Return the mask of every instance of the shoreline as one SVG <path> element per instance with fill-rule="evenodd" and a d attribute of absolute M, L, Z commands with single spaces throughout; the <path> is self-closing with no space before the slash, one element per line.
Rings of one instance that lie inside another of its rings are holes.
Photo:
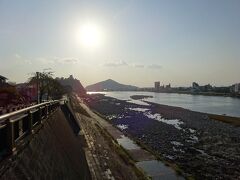
<path fill-rule="evenodd" d="M 148 104 L 152 103 L 172 106 L 175 107 L 181 107 L 185 109 L 188 109 L 192 111 L 208 114 L 214 119 L 224 121 L 222 122 L 232 123 L 236 125 L 239 125 L 239 123 L 235 123 L 233 122 L 239 119 L 240 121 L 240 115 L 237 108 L 239 107 L 240 103 L 236 98 L 228 99 L 219 99 L 214 96 L 211 96 L 215 98 L 210 101 L 203 96 L 196 102 L 191 99 L 195 97 L 186 97 L 188 102 L 184 103 L 184 99 L 185 97 L 176 96 L 176 92 L 173 98 L 177 99 L 176 103 L 171 103 L 171 101 L 167 100 L 168 101 L 165 101 L 173 96 L 171 96 L 166 95 L 169 93 L 163 93 L 163 95 L 159 95 L 150 94 L 142 92 L 143 93 L 142 95 L 139 91 L 137 95 L 132 92 L 138 92 L 136 91 L 112 91 L 113 95 L 109 90 L 109 95 L 106 90 L 105 92 L 98 92 L 88 93 L 87 96 L 90 95 L 99 95 L 106 96 L 114 98 L 118 98 L 119 95 L 119 100 L 126 100 L 129 102 L 137 103 L 138 104 L 140 103 L 144 105 L 144 104 Z M 221 105 L 220 103 L 220 109 L 218 109 L 218 104 L 216 105 L 210 105 L 216 101 L 217 103 L 218 101 L 224 103 Z M 123 92 L 124 98 L 120 94 L 120 97 L 118 92 Z M 159 102 L 159 98 L 164 98 L 163 102 L 160 100 Z M 201 106 L 197 106 L 196 103 L 198 103 L 202 104 Z M 182 105 L 181 101 L 183 101 Z M 219 117 L 222 116 L 222 118 Z M 228 104 L 231 103 L 233 104 Z"/>
<path fill-rule="evenodd" d="M 167 106 L 175 108 L 179 108 L 184 110 L 188 110 L 193 112 L 205 114 L 211 119 L 225 123 L 226 123 L 236 126 L 240 126 L 240 117 L 236 117 L 232 116 L 224 115 L 209 113 L 199 112 L 200 111 L 195 111 L 181 107 L 176 106 L 172 106 L 161 104 L 156 103 L 143 100 L 143 102 L 145 102 L 149 104 L 152 104 L 156 106 L 160 105 L 161 106 Z"/>
<path fill-rule="evenodd" d="M 159 93 L 175 94 L 183 94 L 197 96 L 206 96 L 221 97 L 229 97 L 233 98 L 240 99 L 240 94 L 238 95 L 233 95 L 229 93 L 203 93 L 205 92 L 196 93 L 181 91 L 180 92 L 174 91 L 171 92 L 167 91 L 162 92 L 150 91 L 124 91 L 118 90 L 120 91 L 98 91 L 100 92 L 104 92 L 102 93 L 107 92 L 144 92 Z M 97 94 L 97 91 L 87 91 L 90 93 L 96 92 Z"/>
<path fill-rule="evenodd" d="M 154 92 L 156 93 L 170 93 L 181 94 L 196 95 L 208 96 L 212 96 L 227 97 L 238 98 L 239 100 L 240 96 L 240 95 L 234 95 L 227 93 L 215 93 L 211 92 L 209 93 L 205 92 L 207 93 L 202 92 L 196 93 L 188 92 Z M 148 92 L 153 92 L 155 91 L 145 91 Z"/>
<path fill-rule="evenodd" d="M 146 179 L 157 178 L 180 180 L 184 179 L 182 172 L 175 164 L 171 164 L 164 161 L 157 156 L 144 145 L 138 141 L 136 142 L 134 138 L 131 135 L 121 131 L 120 127 L 115 126 L 103 115 L 90 108 L 83 103 L 79 103 L 90 115 L 93 118 L 97 121 L 96 125 L 103 130 L 101 131 L 105 137 L 111 141 L 114 141 L 113 145 L 118 147 L 117 150 L 119 154 L 127 164 L 133 166 L 134 170 L 140 178 L 138 179 L 143 179 L 143 175 L 146 176 Z M 149 170 L 149 166 L 154 165 L 160 167 L 156 173 L 156 174 Z"/>
<path fill-rule="evenodd" d="M 95 95 L 90 97 L 91 100 L 87 103 L 90 107 L 106 117 L 114 126 L 120 125 L 124 125 L 122 131 L 130 135 L 133 139 L 142 143 L 149 149 L 162 157 L 164 161 L 176 164 L 184 171 L 185 177 L 193 175 L 197 179 L 214 178 L 223 177 L 227 178 L 232 177 L 238 177 L 240 173 L 236 167 L 240 167 L 240 159 L 238 156 L 238 150 L 235 148 L 240 146 L 240 128 L 209 118 L 208 114 L 193 111 L 178 107 L 156 104 L 147 102 L 151 105 L 150 106 L 138 105 L 130 103 L 126 101 L 108 97 L 101 95 L 99 96 Z M 230 165 L 225 165 L 230 163 Z"/>

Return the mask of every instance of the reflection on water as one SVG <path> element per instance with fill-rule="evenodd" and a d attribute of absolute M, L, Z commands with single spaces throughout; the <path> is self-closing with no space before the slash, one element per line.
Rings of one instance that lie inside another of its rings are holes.
<path fill-rule="evenodd" d="M 124 130 L 128 128 L 128 125 L 122 124 L 118 124 L 117 126 L 120 130 Z"/>
<path fill-rule="evenodd" d="M 155 180 L 161 179 L 162 180 L 181 180 L 185 178 L 178 176 L 177 176 L 174 170 L 169 167 L 165 165 L 160 161 L 155 160 L 152 160 L 148 161 L 141 161 L 136 163 L 137 167 L 141 168 L 148 176 Z M 124 148 L 128 150 L 132 150 L 141 149 L 138 145 L 134 143 L 134 141 L 123 135 L 120 136 L 122 137 L 117 139 L 117 140 L 120 145 Z"/>
<path fill-rule="evenodd" d="M 149 104 L 141 100 L 135 100 L 131 99 L 127 101 L 127 102 L 140 105 L 149 106 Z"/>
<path fill-rule="evenodd" d="M 161 118 L 163 117 L 159 114 L 158 113 L 152 114 L 149 112 L 148 113 L 149 109 L 145 108 L 129 108 L 129 110 L 140 112 L 143 112 L 144 115 L 151 119 L 153 119 L 167 124 L 171 125 L 180 130 L 183 129 L 179 126 L 182 124 L 183 124 L 183 122 L 177 119 L 167 119 Z"/>
<path fill-rule="evenodd" d="M 153 98 L 149 98 L 145 99 L 146 101 L 173 106 L 183 107 L 184 108 L 196 111 L 217 114 L 225 114 L 231 116 L 240 117 L 240 99 L 236 98 L 227 97 L 215 96 L 191 95 L 186 94 L 166 93 L 143 92 L 124 92 L 117 91 L 113 92 L 100 92 L 107 95 L 108 96 L 123 100 L 127 100 L 131 99 L 130 96 L 135 95 L 140 95 L 153 96 Z"/>
<path fill-rule="evenodd" d="M 151 119 L 157 120 L 157 121 L 165 123 L 171 125 L 180 130 L 183 129 L 179 126 L 182 124 L 183 124 L 183 122 L 177 119 L 166 119 L 162 118 L 162 116 L 160 114 L 156 113 L 157 114 L 152 114 L 148 112 L 149 113 L 144 113 L 144 115 Z"/>
<path fill-rule="evenodd" d="M 143 169 L 148 175 L 152 177 L 153 180 L 182 180 L 185 178 L 178 176 L 176 176 L 175 171 L 170 168 L 166 166 L 160 161 L 154 160 L 150 160 L 152 161 L 142 161 L 137 163 L 137 166 Z"/>
<path fill-rule="evenodd" d="M 140 112 L 145 112 L 150 110 L 151 109 L 143 108 L 129 108 L 129 110 Z"/>
<path fill-rule="evenodd" d="M 136 149 L 140 149 L 140 147 L 133 142 L 135 141 L 133 141 L 127 137 L 123 135 L 120 136 L 122 137 L 117 139 L 117 140 L 120 145 L 126 149 L 131 150 Z"/>

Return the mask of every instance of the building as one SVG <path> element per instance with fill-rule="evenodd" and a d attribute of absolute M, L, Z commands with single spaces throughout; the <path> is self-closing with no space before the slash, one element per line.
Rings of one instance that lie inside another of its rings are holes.
<path fill-rule="evenodd" d="M 209 84 L 199 87 L 201 88 L 201 91 L 206 92 L 211 92 L 213 89 L 213 87 Z"/>
<path fill-rule="evenodd" d="M 3 76 L 0 75 L 0 84 L 6 84 L 6 82 L 7 78 Z"/>
<path fill-rule="evenodd" d="M 158 81 L 154 83 L 154 85 L 155 91 L 159 91 L 160 89 L 160 82 Z"/>
<path fill-rule="evenodd" d="M 33 84 L 25 83 L 19 83 L 21 84 L 17 84 L 16 87 L 17 91 L 22 97 L 23 99 L 24 97 L 24 101 L 29 103 L 35 101 L 37 101 L 37 86 Z"/>
<path fill-rule="evenodd" d="M 10 104 L 16 104 L 18 100 L 18 98 L 15 86 L 13 84 L 9 84 L 6 77 L 0 75 L 0 107 L 6 106 Z"/>
<path fill-rule="evenodd" d="M 240 83 L 237 83 L 231 86 L 234 87 L 232 89 L 233 93 L 240 94 Z"/>
<path fill-rule="evenodd" d="M 170 82 L 167 86 L 166 84 L 166 89 L 171 89 L 171 85 Z"/>

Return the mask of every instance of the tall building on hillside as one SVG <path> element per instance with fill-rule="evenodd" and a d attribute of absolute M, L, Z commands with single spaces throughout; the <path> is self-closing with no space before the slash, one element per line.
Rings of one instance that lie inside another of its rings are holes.
<path fill-rule="evenodd" d="M 194 93 L 195 93 L 200 91 L 200 87 L 198 83 L 194 82 L 192 84 L 191 92 Z"/>
<path fill-rule="evenodd" d="M 192 88 L 199 88 L 199 84 L 195 82 L 192 83 Z"/>
<path fill-rule="evenodd" d="M 74 78 L 73 75 L 71 75 L 67 78 L 56 78 L 57 81 L 63 86 L 64 86 L 67 91 L 73 91 L 79 94 L 84 95 L 86 94 L 86 91 L 79 80 Z"/>
<path fill-rule="evenodd" d="M 160 82 L 158 81 L 154 83 L 155 91 L 159 91 L 160 89 Z"/>

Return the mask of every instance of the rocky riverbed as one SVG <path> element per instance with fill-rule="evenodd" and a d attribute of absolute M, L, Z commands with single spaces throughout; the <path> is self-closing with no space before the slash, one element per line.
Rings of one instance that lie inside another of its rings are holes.
<path fill-rule="evenodd" d="M 207 114 L 192 111 L 177 107 L 156 104 L 148 102 L 148 105 L 141 105 L 135 104 L 125 101 L 99 95 L 91 95 L 85 99 L 86 103 L 93 109 L 105 116 L 113 124 L 124 132 L 146 145 L 150 149 L 157 153 L 167 161 L 178 165 L 184 172 L 184 176 L 192 176 L 197 179 L 240 179 L 240 127 L 234 127 L 234 126 L 210 119 Z"/>

